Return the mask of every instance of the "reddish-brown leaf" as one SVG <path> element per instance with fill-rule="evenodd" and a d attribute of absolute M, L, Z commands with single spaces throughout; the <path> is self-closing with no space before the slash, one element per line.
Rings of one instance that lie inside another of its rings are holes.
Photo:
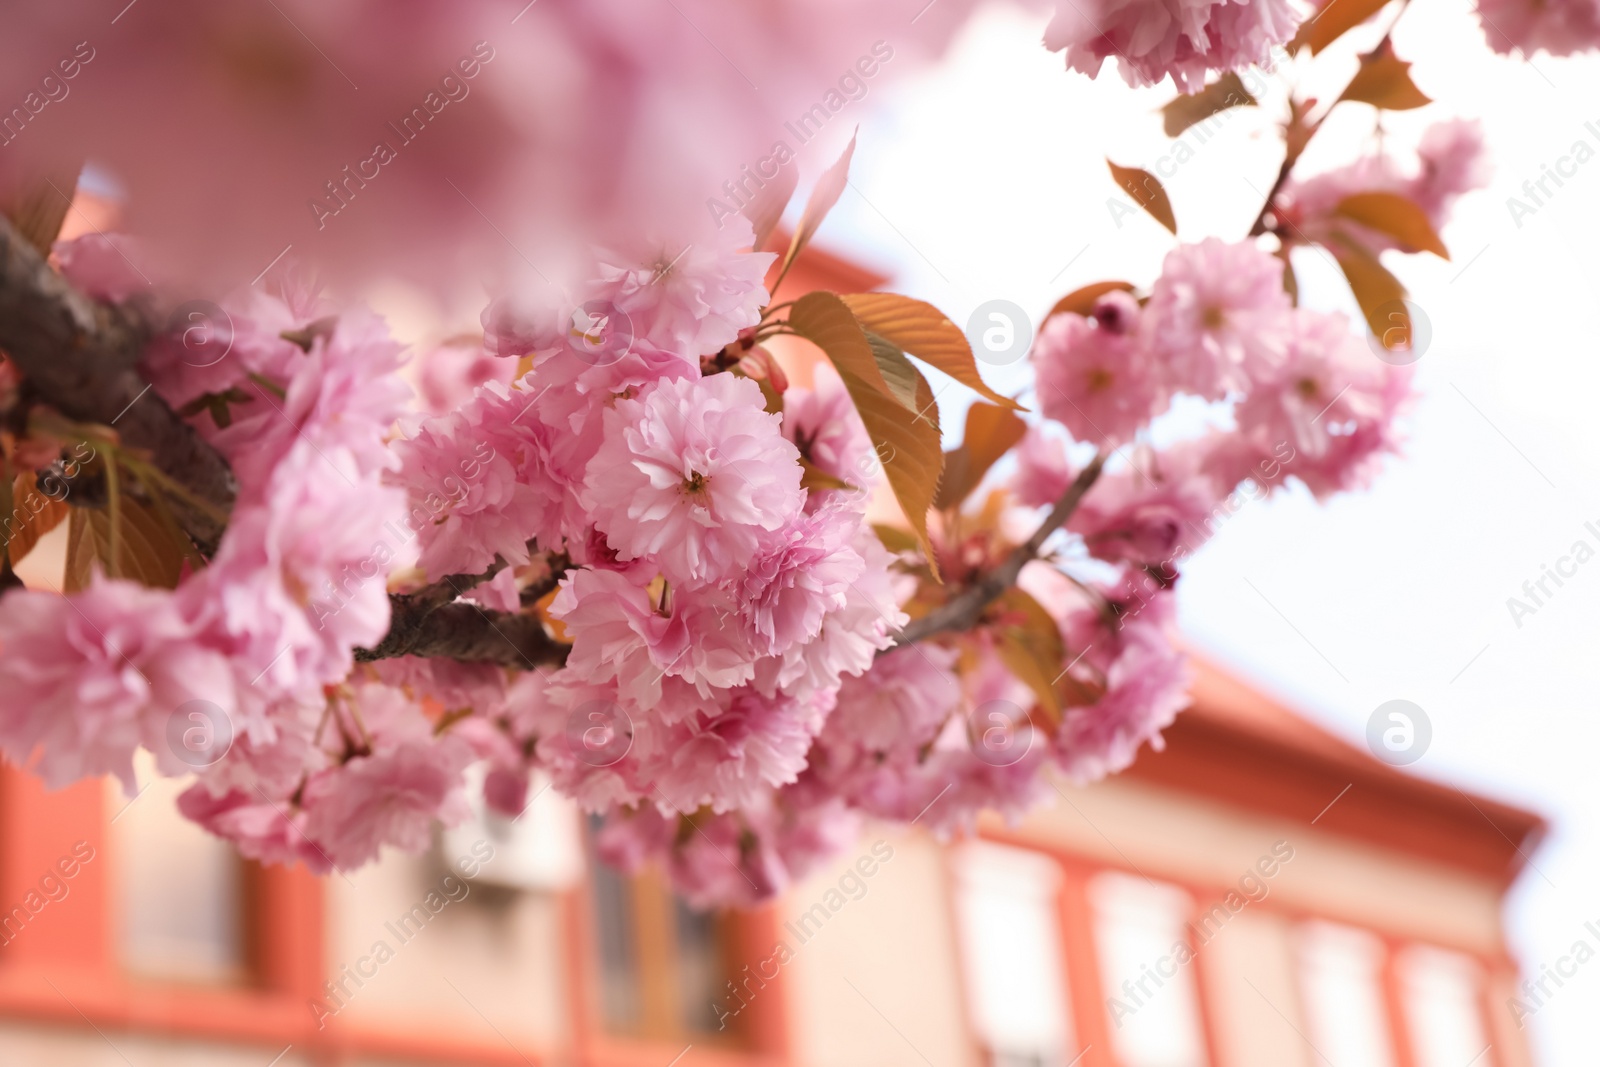
<path fill-rule="evenodd" d="M 1071 313 L 1086 317 L 1092 313 L 1095 303 L 1106 293 L 1120 290 L 1130 292 L 1136 288 L 1130 283 L 1122 281 L 1105 281 L 1087 285 L 1060 298 L 1047 314 L 1046 319 L 1062 313 Z"/>
<path fill-rule="evenodd" d="M 959 447 L 945 454 L 945 470 L 934 505 L 941 510 L 960 505 L 980 483 L 991 466 L 1021 440 L 1026 431 L 1026 423 L 1012 411 L 987 404 L 973 404 L 968 410 L 963 441 Z"/>
<path fill-rule="evenodd" d="M 882 337 L 904 352 L 921 359 L 997 404 L 1009 408 L 1019 408 L 1018 404 L 991 389 L 980 377 L 970 345 L 963 331 L 931 304 L 901 295 L 888 293 L 848 294 L 842 298 L 865 330 Z"/>
<path fill-rule="evenodd" d="M 1177 224 L 1168 195 L 1158 179 L 1146 171 L 1138 168 L 1121 167 L 1107 159 L 1108 166 L 1116 183 L 1138 204 L 1157 221 L 1176 236 Z"/>
<path fill-rule="evenodd" d="M 1404 251 L 1428 251 L 1448 260 L 1448 251 L 1425 212 L 1415 203 L 1402 195 L 1390 192 L 1367 192 L 1346 197 L 1334 208 L 1334 213 L 1392 237 Z"/>
<path fill-rule="evenodd" d="M 817 291 L 800 298 L 789 312 L 788 325 L 820 348 L 838 370 L 873 443 L 895 496 L 929 560 L 934 559 L 927 533 L 927 513 L 936 494 L 943 466 L 937 406 L 927 381 L 898 350 L 883 345 L 874 346 L 848 306 L 835 294 Z M 892 378 L 898 388 L 910 387 L 912 404 L 908 407 L 889 383 Z"/>
<path fill-rule="evenodd" d="M 1365 103 L 1388 110 L 1406 110 L 1425 106 L 1433 101 L 1414 84 L 1409 72 L 1411 64 L 1399 58 L 1386 49 L 1378 53 L 1362 57 L 1361 66 L 1340 99 Z"/>

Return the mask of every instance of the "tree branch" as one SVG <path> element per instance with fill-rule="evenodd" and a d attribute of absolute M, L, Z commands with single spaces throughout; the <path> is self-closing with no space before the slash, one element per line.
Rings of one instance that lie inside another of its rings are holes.
<path fill-rule="evenodd" d="M 1106 457 L 1103 452 L 1081 471 L 1028 541 L 1016 547 L 999 566 L 934 610 L 912 621 L 896 635 L 895 648 L 948 631 L 967 630 L 976 625 L 984 609 L 1015 583 L 1024 565 L 1037 558 L 1046 540 L 1069 519 L 1101 473 Z"/>
<path fill-rule="evenodd" d="M 227 462 L 160 398 L 154 395 L 134 366 L 151 333 L 148 324 L 138 311 L 99 303 L 74 289 L 9 221 L 0 217 L 0 348 L 19 368 L 36 396 L 72 420 L 113 426 L 125 444 L 148 454 L 152 463 L 188 490 L 204 507 L 174 494 L 168 502 L 176 518 L 204 554 L 211 555 L 219 542 L 237 490 Z"/>
<path fill-rule="evenodd" d="M 408 655 L 447 658 L 468 662 L 493 663 L 521 669 L 534 669 L 540 666 L 559 666 L 565 662 L 568 647 L 551 639 L 536 616 L 487 610 L 471 603 L 457 602 L 439 605 L 419 595 L 391 594 L 392 617 L 388 633 L 374 649 L 356 649 L 355 658 L 359 663 Z"/>

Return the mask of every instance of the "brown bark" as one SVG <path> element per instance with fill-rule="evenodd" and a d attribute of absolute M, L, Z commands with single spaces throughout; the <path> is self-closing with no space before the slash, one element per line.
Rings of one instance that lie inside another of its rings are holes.
<path fill-rule="evenodd" d="M 7 220 L 0 218 L 0 348 L 20 369 L 34 395 L 70 419 L 113 427 L 124 444 L 147 454 L 154 465 L 171 476 L 205 507 L 175 495 L 168 501 L 175 517 L 205 554 L 215 551 L 237 490 L 226 461 L 151 390 L 134 366 L 151 332 L 139 310 L 103 304 L 76 291 Z"/>

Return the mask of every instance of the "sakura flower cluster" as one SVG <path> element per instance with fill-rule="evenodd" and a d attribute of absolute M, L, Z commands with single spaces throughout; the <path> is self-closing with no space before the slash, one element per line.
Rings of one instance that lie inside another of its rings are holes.
<path fill-rule="evenodd" d="M 429 847 L 435 828 L 467 817 L 469 769 L 481 763 L 487 805 L 512 816 L 527 804 L 536 774 L 604 820 L 599 851 L 622 864 L 660 863 L 692 902 L 756 901 L 779 891 L 847 844 L 865 818 L 920 824 L 943 836 L 968 830 L 985 809 L 1017 817 L 1051 795 L 1051 778 L 1084 783 L 1126 767 L 1184 707 L 1188 675 L 1172 637 L 1175 561 L 1199 543 L 1191 535 L 1241 480 L 1291 472 L 1320 496 L 1359 483 L 1393 444 L 1409 378 L 1368 353 L 1343 318 L 1291 307 L 1278 260 L 1249 243 L 1202 242 L 1173 250 L 1146 298 L 1112 287 L 1083 315 L 1059 314 L 1042 328 L 1033 353 L 1040 412 L 1068 436 L 1034 425 L 982 515 L 936 514 L 920 550 L 868 523 L 883 467 L 842 378 L 821 367 L 811 388 L 793 387 L 756 337 L 767 321 L 769 253 L 752 252 L 749 229 L 595 254 L 586 282 L 558 300 L 501 299 L 485 311 L 482 355 L 452 354 L 419 404 L 399 382 L 401 350 L 370 313 L 334 311 L 290 273 L 229 303 L 210 331 L 174 330 L 151 342 L 140 365 L 155 391 L 230 462 L 239 490 L 221 545 L 166 590 L 100 574 L 65 597 L 30 589 L 9 594 L 0 613 L 0 747 L 56 784 L 112 772 L 133 789 L 133 752 L 149 748 L 161 774 L 199 773 L 179 804 L 184 814 L 255 858 L 331 871 Z M 1007 530 L 1066 493 L 1083 448 L 1134 451 L 1093 486 L 1054 547 L 965 629 L 897 645 L 903 627 L 1000 563 L 1017 541 Z M 419 600 L 538 630 L 562 655 L 541 663 L 499 653 L 458 659 L 381 652 L 399 603 Z M 1236 429 L 1154 452 L 1142 437 L 1179 394 L 1231 407 Z M 135 291 L 99 238 L 63 249 L 59 260 L 88 292 L 109 299 Z M 172 740 L 201 708 L 226 735 L 198 760 Z"/>
<path fill-rule="evenodd" d="M 11 759 L 34 767 L 55 787 L 87 775 L 114 773 L 134 792 L 133 751 L 141 746 L 153 753 L 160 773 L 202 772 L 181 803 L 191 817 L 235 841 L 246 855 L 272 860 L 300 858 L 319 870 L 365 862 L 384 844 L 419 847 L 434 819 L 452 817 L 458 808 L 462 741 L 435 742 L 419 704 L 388 691 L 355 713 L 355 692 L 374 692 L 352 674 L 354 649 L 381 640 L 390 623 L 386 578 L 410 551 L 405 494 L 385 481 L 398 464 L 385 439 L 411 396 L 398 374 L 402 350 L 375 316 L 355 310 L 335 317 L 309 288 L 284 275 L 271 296 L 253 288 L 212 313 L 203 328 L 180 327 L 151 341 L 140 364 L 153 389 L 228 460 L 239 488 L 225 534 L 210 560 L 190 559 L 174 589 L 154 588 L 95 569 L 84 589 L 61 595 L 26 589 L 7 596 L 0 618 L 0 745 Z M 60 250 L 68 275 L 97 296 L 138 285 L 115 277 L 107 239 L 94 237 Z M 197 747 L 183 728 L 197 715 L 210 722 Z M 137 271 L 124 254 L 123 273 Z"/>
<path fill-rule="evenodd" d="M 1155 84 L 1170 76 L 1180 92 L 1193 93 L 1204 86 L 1208 72 L 1240 69 L 1253 64 L 1265 64 L 1272 49 L 1290 40 L 1305 13 L 1288 0 L 1088 0 L 1061 0 L 1045 34 L 1045 45 L 1052 51 L 1064 52 L 1068 68 L 1095 78 L 1107 58 L 1118 58 L 1121 76 L 1132 87 Z"/>

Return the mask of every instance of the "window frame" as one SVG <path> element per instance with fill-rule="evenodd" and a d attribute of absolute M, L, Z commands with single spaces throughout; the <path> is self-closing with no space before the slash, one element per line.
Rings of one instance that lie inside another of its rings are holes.
<path fill-rule="evenodd" d="M 1092 877 L 1104 871 L 1156 878 L 1186 890 L 1195 902 L 1194 922 L 1213 902 L 1237 887 L 1154 867 L 1142 871 L 1127 859 L 1085 855 L 1033 832 L 985 822 L 976 833 L 979 839 L 1030 850 L 1053 859 L 1063 873 L 1059 894 L 1063 960 L 1074 1031 L 1079 1048 L 1089 1047 L 1073 1067 L 1124 1067 L 1115 1054 L 1095 936 L 1093 911 L 1087 888 Z M 1411 947 L 1441 948 L 1470 958 L 1482 969 L 1477 1009 L 1485 1034 L 1498 1034 L 1488 992 L 1501 980 L 1517 981 L 1517 966 L 1509 956 L 1490 956 L 1472 946 L 1434 942 L 1365 926 L 1348 916 L 1327 914 L 1291 904 L 1274 895 L 1249 906 L 1282 917 L 1295 926 L 1314 920 L 1359 928 L 1373 934 L 1383 943 L 1382 993 L 1395 1067 L 1418 1067 L 1419 1062 L 1409 1024 L 1399 970 L 1401 956 Z M 1194 957 L 1196 998 L 1206 1058 L 1211 1067 L 1222 1067 L 1210 962 L 1205 952 L 1196 952 Z M 1476 1067 L 1498 1067 L 1503 1061 L 1493 1047 Z M 1303 993 L 1297 968 L 1295 982 L 1296 1007 L 1303 1017 Z M 956 892 L 954 870 L 945 864 L 946 893 Z M 1193 930 L 1189 926 L 1190 948 L 1194 951 Z"/>
<path fill-rule="evenodd" d="M 568 941 L 568 985 L 575 1050 L 578 1062 L 603 1067 L 663 1067 L 693 1044 L 697 1062 L 712 1067 L 790 1067 L 793 1058 L 788 1029 L 787 993 L 784 973 L 764 982 L 760 996 L 752 998 L 741 1023 L 737 1042 L 706 1040 L 705 1036 L 686 1032 L 671 1036 L 631 1036 L 610 1031 L 603 1017 L 600 1000 L 599 933 L 593 902 L 593 852 L 580 882 L 566 894 Z M 753 964 L 767 957 L 780 938 L 777 904 L 771 903 L 752 909 L 729 909 L 724 916 L 724 944 L 720 946 L 731 973 L 738 973 L 737 960 Z M 634 884 L 641 882 L 671 901 L 661 874 L 648 870 L 629 879 Z M 672 912 L 667 909 L 664 922 L 671 924 Z M 635 915 L 642 904 L 635 898 Z"/>

